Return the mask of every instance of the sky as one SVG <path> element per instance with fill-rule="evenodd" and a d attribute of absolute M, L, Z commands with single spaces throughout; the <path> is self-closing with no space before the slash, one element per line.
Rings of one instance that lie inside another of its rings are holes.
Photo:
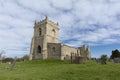
<path fill-rule="evenodd" d="M 111 51 L 115 49 L 119 49 L 120 51 L 120 0 L 0 0 L 0 51 L 4 50 L 5 52 L 4 56 L 9 57 L 16 57 L 14 56 L 20 57 L 22 56 L 30 53 L 30 48 L 31 40 L 33 36 L 33 29 L 35 20 L 39 22 L 39 21 L 44 19 L 47 14 L 48 18 L 54 22 L 58 22 L 59 24 L 60 32 L 59 36 L 60 42 L 66 44 L 70 46 L 77 47 L 81 46 L 85 44 L 90 46 L 91 52 L 91 56 L 94 57 L 99 57 L 103 54 L 107 54 L 109 56 L 111 55 Z"/>

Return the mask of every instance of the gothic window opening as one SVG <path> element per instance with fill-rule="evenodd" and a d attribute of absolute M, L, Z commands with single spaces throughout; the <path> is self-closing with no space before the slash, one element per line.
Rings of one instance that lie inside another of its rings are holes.
<path fill-rule="evenodd" d="M 52 50 L 53 54 L 55 54 L 55 47 L 53 47 Z"/>
<path fill-rule="evenodd" d="M 53 34 L 54 36 L 56 32 L 55 33 L 55 29 L 52 30 Z"/>
<path fill-rule="evenodd" d="M 41 28 L 39 28 L 39 36 L 41 36 L 42 32 Z"/>
<path fill-rule="evenodd" d="M 52 48 L 53 52 L 55 52 L 55 47 Z"/>
<path fill-rule="evenodd" d="M 38 48 L 37 52 L 40 53 L 41 53 L 41 47 L 39 45 Z"/>

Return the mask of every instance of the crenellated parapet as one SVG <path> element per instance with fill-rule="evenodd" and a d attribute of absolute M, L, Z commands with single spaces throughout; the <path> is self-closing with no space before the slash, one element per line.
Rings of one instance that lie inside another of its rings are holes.
<path fill-rule="evenodd" d="M 40 25 L 49 24 L 53 26 L 58 26 L 59 26 L 58 22 L 56 23 L 48 19 L 47 15 L 46 18 L 37 22 L 36 19 L 34 24 L 35 26 L 35 27 Z M 57 27 L 57 28 L 58 28 L 59 27 Z"/>

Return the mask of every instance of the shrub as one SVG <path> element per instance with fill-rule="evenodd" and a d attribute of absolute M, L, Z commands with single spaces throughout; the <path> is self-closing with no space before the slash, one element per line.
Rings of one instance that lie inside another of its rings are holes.
<path fill-rule="evenodd" d="M 101 55 L 101 64 L 106 64 L 107 59 L 107 55 Z"/>
<path fill-rule="evenodd" d="M 115 49 L 117 50 L 113 50 L 110 58 L 112 59 L 117 58 L 119 57 L 120 59 L 120 54 L 119 50 Z"/>

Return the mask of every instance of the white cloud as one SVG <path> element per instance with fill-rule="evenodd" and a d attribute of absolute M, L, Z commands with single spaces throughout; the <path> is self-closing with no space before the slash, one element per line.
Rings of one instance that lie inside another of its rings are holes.
<path fill-rule="evenodd" d="M 55 0 L 51 0 L 52 1 L 52 5 L 57 8 L 64 10 L 68 10 L 72 9 L 73 6 L 72 3 L 73 0 L 64 0 L 66 1 L 59 0 L 61 1 Z M 49 1 L 51 1 L 49 0 L 47 0 Z"/>
<path fill-rule="evenodd" d="M 46 14 L 52 20 L 56 22 L 59 22 L 60 34 L 60 41 L 73 46 L 79 46 L 83 44 L 95 45 L 99 45 L 116 43 L 120 43 L 120 0 L 67 0 L 63 1 L 53 0 L 7 0 L 0 0 L 0 46 L 0 50 L 5 49 L 8 55 L 8 56 L 18 54 L 24 54 L 29 53 L 29 49 L 31 41 L 31 39 L 33 35 L 33 30 L 34 22 L 36 19 L 38 21 L 45 18 L 44 17 Z"/>

